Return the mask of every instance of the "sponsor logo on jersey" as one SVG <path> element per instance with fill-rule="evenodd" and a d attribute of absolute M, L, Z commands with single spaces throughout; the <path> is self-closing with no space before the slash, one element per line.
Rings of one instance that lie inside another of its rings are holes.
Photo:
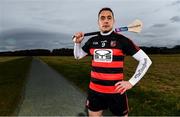
<path fill-rule="evenodd" d="M 117 45 L 116 42 L 117 41 L 111 41 L 110 45 L 111 47 L 115 47 Z"/>
<path fill-rule="evenodd" d="M 111 49 L 95 49 L 94 52 L 94 61 L 97 62 L 112 62 L 113 52 Z"/>
<path fill-rule="evenodd" d="M 93 42 L 93 45 L 98 45 L 98 42 Z"/>

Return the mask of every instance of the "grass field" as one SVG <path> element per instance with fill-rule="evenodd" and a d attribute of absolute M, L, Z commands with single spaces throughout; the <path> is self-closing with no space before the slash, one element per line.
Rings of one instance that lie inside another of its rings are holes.
<path fill-rule="evenodd" d="M 25 83 L 25 78 L 29 69 L 29 66 L 31 62 L 31 58 L 29 57 L 0 57 L 0 116 L 7 116 L 16 114 L 13 112 L 16 110 L 19 103 L 22 97 L 21 98 L 23 88 Z"/>
<path fill-rule="evenodd" d="M 16 57 L 18 56 L 13 57 L 9 57 L 5 56 L 6 57 L 0 57 L 0 63 L 12 60 L 18 59 L 19 58 L 23 58 L 21 57 Z"/>
<path fill-rule="evenodd" d="M 130 111 L 129 115 L 163 115 L 165 116 L 180 115 L 180 78 L 179 80 L 180 74 L 180 55 L 151 55 L 150 58 L 151 58 L 153 63 L 148 72 L 142 80 L 132 89 L 128 91 L 129 103 Z M 76 59 L 75 61 L 73 57 L 40 57 L 40 58 L 67 78 L 68 79 L 74 83 L 84 91 L 88 90 L 87 89 L 90 77 L 90 66 L 91 58 L 87 57 L 83 59 L 78 61 Z M 137 62 L 130 57 L 126 57 L 125 62 L 125 70 L 124 68 L 126 78 L 124 79 L 128 80 L 133 74 L 136 68 Z"/>

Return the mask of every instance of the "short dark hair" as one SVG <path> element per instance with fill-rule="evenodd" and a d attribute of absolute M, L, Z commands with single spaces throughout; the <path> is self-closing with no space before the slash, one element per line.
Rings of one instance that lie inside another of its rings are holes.
<path fill-rule="evenodd" d="M 110 11 L 112 14 L 114 18 L 114 14 L 111 8 L 107 7 L 105 7 L 103 8 L 99 11 L 98 16 L 99 18 L 99 14 L 100 15 L 102 11 Z"/>

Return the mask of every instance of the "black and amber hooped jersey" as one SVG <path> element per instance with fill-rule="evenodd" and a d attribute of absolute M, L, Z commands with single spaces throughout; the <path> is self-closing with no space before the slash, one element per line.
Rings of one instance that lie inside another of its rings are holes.
<path fill-rule="evenodd" d="M 124 78 L 123 72 L 124 58 L 125 55 L 134 55 L 139 49 L 131 40 L 124 36 L 123 35 L 113 32 L 109 35 L 104 36 L 99 34 L 96 36 L 89 39 L 82 48 L 83 50 L 84 51 L 89 54 L 92 55 L 92 61 L 91 80 L 89 86 L 89 88 L 95 91 L 103 93 L 118 93 L 116 92 L 115 91 L 115 83 L 116 83 Z"/>

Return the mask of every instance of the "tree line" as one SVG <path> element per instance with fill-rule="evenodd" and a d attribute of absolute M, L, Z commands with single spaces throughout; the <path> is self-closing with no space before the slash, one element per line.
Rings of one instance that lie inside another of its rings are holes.
<path fill-rule="evenodd" d="M 54 49 L 51 51 L 47 49 L 36 49 L 24 50 L 10 51 L 0 52 L 0 56 L 73 56 L 73 49 L 65 48 L 62 48 L 58 49 Z M 148 54 L 180 54 L 180 45 L 177 45 L 172 48 L 162 47 L 139 47 L 143 50 Z"/>

